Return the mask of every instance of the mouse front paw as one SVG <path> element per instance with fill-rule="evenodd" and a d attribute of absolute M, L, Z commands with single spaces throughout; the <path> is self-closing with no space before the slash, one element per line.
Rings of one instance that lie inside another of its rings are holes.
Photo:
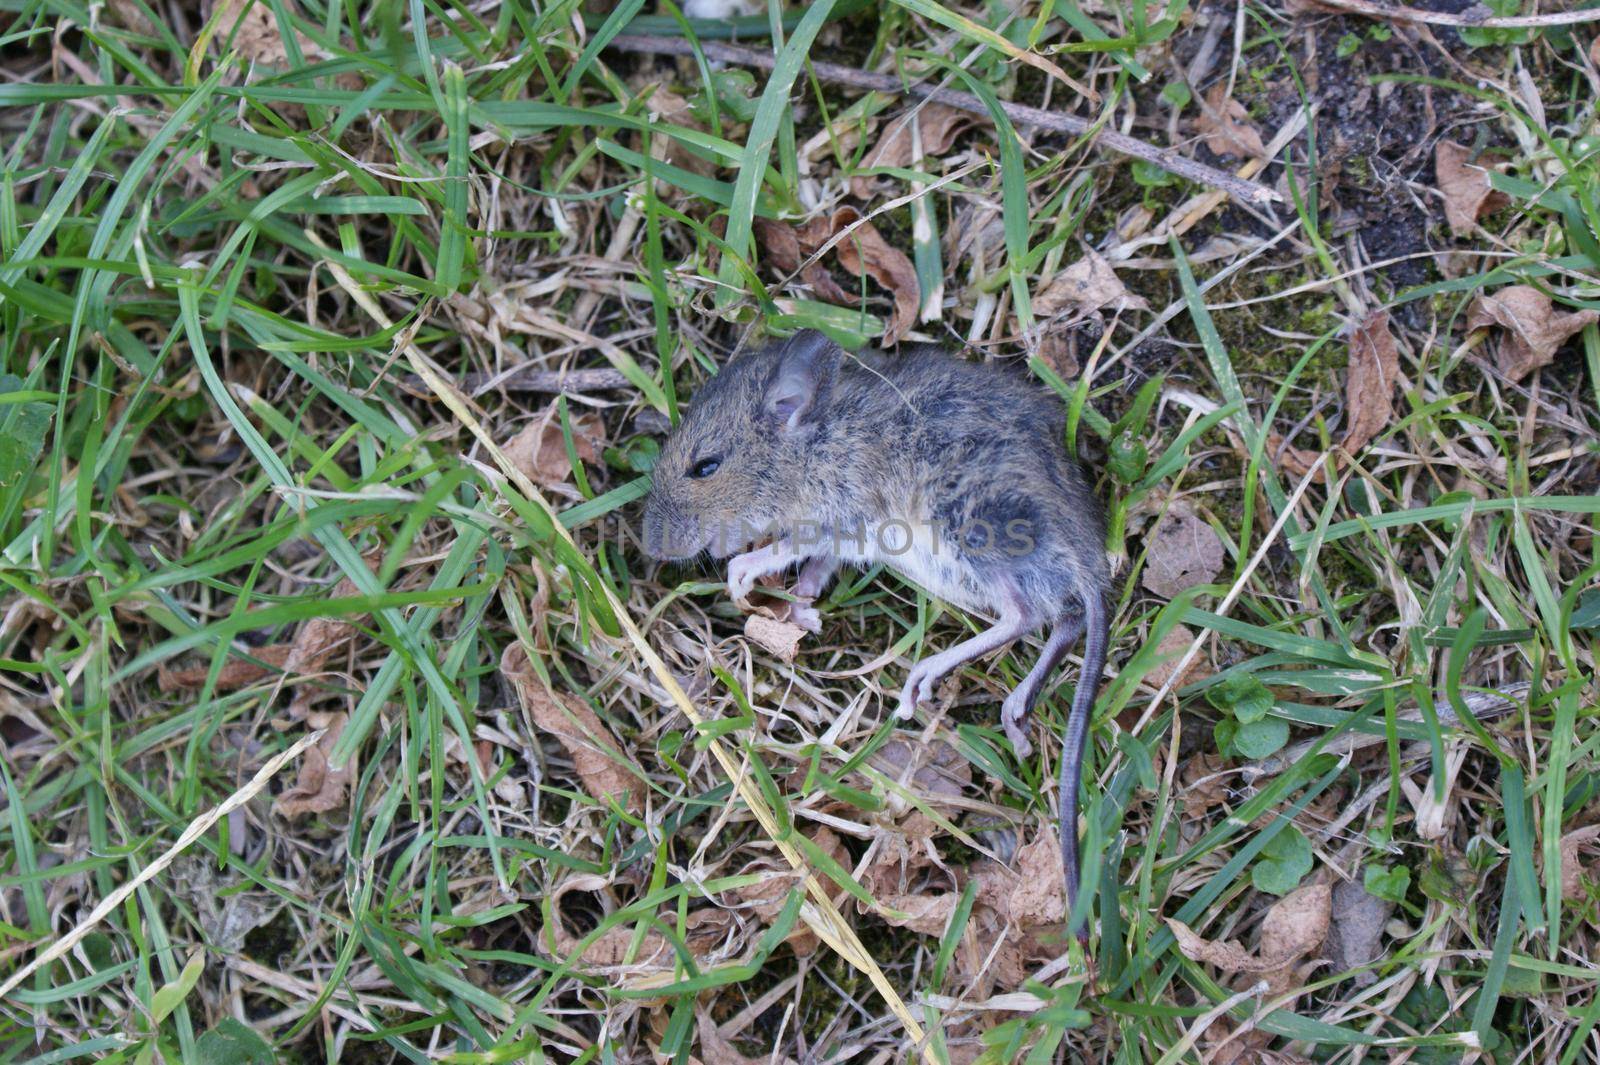
<path fill-rule="evenodd" d="M 763 572 L 759 566 L 749 560 L 747 556 L 738 556 L 728 562 L 727 583 L 729 597 L 736 602 L 741 602 L 747 599 L 754 586 L 755 581 Z"/>
<path fill-rule="evenodd" d="M 787 620 L 798 626 L 809 633 L 816 634 L 821 632 L 821 622 L 820 613 L 815 606 L 808 603 L 792 602 L 789 605 Z"/>

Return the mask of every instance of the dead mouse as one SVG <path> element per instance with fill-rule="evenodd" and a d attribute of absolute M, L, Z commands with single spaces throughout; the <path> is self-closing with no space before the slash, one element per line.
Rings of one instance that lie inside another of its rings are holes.
<path fill-rule="evenodd" d="M 1045 625 L 1051 628 L 1038 662 L 1001 706 L 1004 730 L 1020 758 L 1032 751 L 1023 723 L 1053 668 L 1085 633 L 1084 667 L 1073 699 L 1060 762 L 1061 839 L 1069 914 L 1078 891 L 1077 803 L 1084 739 L 1107 650 L 1109 574 L 1100 506 L 1082 472 L 1065 453 L 1062 403 L 1019 371 L 962 360 L 935 347 L 917 347 L 895 356 L 850 357 L 820 333 L 807 330 L 782 343 L 737 357 L 701 389 L 660 452 L 644 514 L 644 547 L 657 559 L 728 558 L 728 588 L 734 600 L 744 600 L 757 578 L 803 563 L 792 594 L 807 601 L 819 595 L 840 564 L 884 564 L 954 606 L 997 619 L 987 631 L 916 663 L 904 687 L 895 715 L 908 719 L 944 675 Z M 808 602 L 790 616 L 815 632 L 821 621 Z"/>

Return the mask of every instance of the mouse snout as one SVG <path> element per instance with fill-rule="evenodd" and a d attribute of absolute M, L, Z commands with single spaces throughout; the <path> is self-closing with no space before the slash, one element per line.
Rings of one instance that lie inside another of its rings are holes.
<path fill-rule="evenodd" d="M 700 541 L 698 523 L 675 504 L 654 491 L 647 500 L 643 517 L 643 548 L 649 556 L 662 562 L 685 559 L 699 553 L 704 546 Z"/>

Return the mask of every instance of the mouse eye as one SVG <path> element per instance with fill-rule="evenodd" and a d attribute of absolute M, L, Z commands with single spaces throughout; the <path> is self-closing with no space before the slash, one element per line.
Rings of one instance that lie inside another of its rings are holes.
<path fill-rule="evenodd" d="M 722 459 L 719 455 L 702 459 L 693 464 L 689 471 L 689 476 L 696 479 L 702 479 L 710 476 L 716 472 L 720 467 Z"/>

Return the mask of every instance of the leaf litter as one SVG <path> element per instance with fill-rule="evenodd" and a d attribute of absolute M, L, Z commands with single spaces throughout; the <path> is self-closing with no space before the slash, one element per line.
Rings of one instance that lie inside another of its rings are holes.
<path fill-rule="evenodd" d="M 507 645 L 501 657 L 500 672 L 511 683 L 521 705 L 536 729 L 556 739 L 572 759 L 577 776 L 585 791 L 596 799 L 604 801 L 614 799 L 626 810 L 637 813 L 643 809 L 646 793 L 645 784 L 627 768 L 631 763 L 609 730 L 583 700 L 563 692 L 553 692 L 546 686 L 530 663 L 526 649 L 518 641 Z"/>
<path fill-rule="evenodd" d="M 1352 331 L 1346 373 L 1346 425 L 1338 450 L 1347 456 L 1354 454 L 1391 426 L 1393 418 L 1393 393 L 1400 374 L 1400 356 L 1387 311 L 1377 310 L 1367 315 Z M 1269 450 L 1285 470 L 1297 477 L 1315 471 L 1314 482 L 1323 483 L 1327 474 L 1317 453 L 1287 445 L 1280 436 L 1274 434 L 1268 441 Z"/>
<path fill-rule="evenodd" d="M 861 169 L 910 167 L 916 158 L 916 140 L 920 139 L 922 158 L 937 157 L 947 152 L 961 132 L 977 124 L 977 117 L 971 113 L 937 103 L 926 103 L 915 111 L 916 139 L 913 135 L 912 120 L 909 114 L 891 119 L 880 127 L 882 135 L 862 160 Z M 850 191 L 856 198 L 866 200 L 874 192 L 874 177 L 859 174 L 850 178 Z"/>
<path fill-rule="evenodd" d="M 1497 367 L 1511 382 L 1519 382 L 1535 370 L 1550 364 L 1559 348 L 1578 331 L 1600 319 L 1600 312 L 1590 309 L 1568 312 L 1558 311 L 1549 296 L 1532 285 L 1510 285 L 1476 298 L 1468 315 L 1467 328 L 1470 333 L 1499 326 Z"/>
<path fill-rule="evenodd" d="M 504 445 L 502 449 L 513 465 L 541 487 L 552 488 L 563 484 L 573 477 L 573 469 L 566 443 L 566 435 L 556 405 L 552 404 Z M 586 464 L 597 462 L 604 442 L 603 426 L 597 413 L 569 414 L 574 453 Z"/>
<path fill-rule="evenodd" d="M 848 204 L 796 226 L 768 219 L 759 220 L 754 232 L 773 265 L 786 274 L 800 268 L 803 259 L 813 256 L 834 237 L 844 234 L 832 247 L 832 253 L 844 269 L 858 276 L 869 276 L 892 295 L 895 308 L 882 336 L 885 345 L 893 345 L 914 323 L 920 300 L 920 286 L 910 258 L 885 240 L 874 225 Z M 856 298 L 842 290 L 825 271 L 814 270 L 812 262 L 801 275 L 823 301 L 850 306 Z"/>
<path fill-rule="evenodd" d="M 1087 249 L 1082 257 L 1055 277 L 1034 299 L 1033 310 L 1042 317 L 1051 317 L 1071 308 L 1085 315 L 1106 307 L 1114 311 L 1129 310 L 1149 310 L 1149 304 L 1145 299 L 1130 292 L 1107 260 L 1093 249 Z"/>
<path fill-rule="evenodd" d="M 1204 96 L 1205 105 L 1196 123 L 1207 148 L 1219 157 L 1241 157 L 1254 159 L 1265 155 L 1266 148 L 1260 133 L 1249 120 L 1247 111 L 1239 102 L 1228 94 L 1228 81 L 1224 79 L 1216 83 Z"/>
<path fill-rule="evenodd" d="M 1481 217 L 1509 203 L 1509 197 L 1493 189 L 1490 174 L 1503 170 L 1473 160 L 1473 151 L 1460 143 L 1440 140 L 1435 150 L 1435 175 L 1444 204 L 1447 222 L 1457 237 L 1468 236 L 1474 232 Z"/>
<path fill-rule="evenodd" d="M 1170 599 L 1196 585 L 1209 583 L 1216 579 L 1225 562 L 1225 551 L 1217 534 L 1210 524 L 1186 503 L 1178 502 L 1170 506 L 1152 533 L 1147 535 L 1147 560 L 1142 579 L 1143 586 L 1156 595 Z"/>
<path fill-rule="evenodd" d="M 1281 1007 L 1292 1010 L 1307 972 L 1322 963 L 1315 956 L 1327 939 L 1332 911 L 1332 891 L 1326 882 L 1312 882 L 1293 891 L 1269 906 L 1261 921 L 1259 943 L 1253 951 L 1235 939 L 1215 940 L 1203 937 L 1177 918 L 1167 917 L 1165 923 L 1176 939 L 1179 951 L 1188 959 L 1214 967 L 1226 983 L 1241 991 L 1258 984 L 1264 985 L 1262 1001 L 1275 1001 L 1288 996 Z M 1242 1031 L 1229 1019 L 1220 1019 L 1205 1032 L 1206 1041 L 1212 1045 L 1209 1061 L 1230 1063 L 1256 1060 L 1275 1037 L 1252 1026 Z"/>

